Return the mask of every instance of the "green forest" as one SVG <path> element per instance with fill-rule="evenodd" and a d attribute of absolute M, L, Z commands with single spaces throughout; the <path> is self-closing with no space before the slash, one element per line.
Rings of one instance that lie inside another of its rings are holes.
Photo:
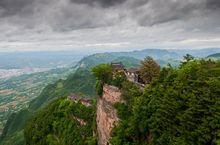
<path fill-rule="evenodd" d="M 89 107 L 84 106 L 79 102 L 74 102 L 65 98 L 61 98 L 53 102 L 49 105 L 37 113 L 36 116 L 31 119 L 27 124 L 25 128 L 24 133 L 27 145 L 46 145 L 44 144 L 53 145 L 71 145 L 75 144 L 82 145 L 96 145 L 96 136 L 93 136 L 93 130 L 95 130 L 95 123 L 94 119 L 95 115 L 95 106 Z"/>
<path fill-rule="evenodd" d="M 52 84 L 47 85 L 43 90 L 39 96 L 34 99 L 29 103 L 29 107 L 11 115 L 7 121 L 7 122 L 3 131 L 3 133 L 0 139 L 0 144 L 3 145 L 21 145 L 25 144 L 24 131 L 25 126 L 28 120 L 37 114 L 39 114 L 37 112 L 43 108 L 48 108 L 51 102 L 63 97 L 66 97 L 70 95 L 70 93 L 80 93 L 84 95 L 86 97 L 91 97 L 96 94 L 95 93 L 95 79 L 91 73 L 91 72 L 85 69 L 77 69 L 74 73 L 68 76 L 65 80 L 61 79 L 56 82 Z"/>
<path fill-rule="evenodd" d="M 124 82 L 122 89 L 123 93 L 123 97 L 127 102 L 123 104 L 117 104 L 114 106 L 118 109 L 118 114 L 121 120 L 118 126 L 112 130 L 112 134 L 111 143 L 114 145 L 165 145 L 219 145 L 220 143 L 220 84 L 220 62 L 207 61 L 203 60 L 190 60 L 187 62 L 182 63 L 179 68 L 173 68 L 170 66 L 164 67 L 157 78 L 152 81 L 150 85 L 147 85 L 144 92 L 141 92 L 137 86 L 128 82 Z"/>
<path fill-rule="evenodd" d="M 141 71 L 145 70 L 153 73 L 148 73 L 148 76 L 141 76 L 144 77 L 149 77 L 145 80 L 152 80 L 146 86 L 143 92 L 135 83 L 134 83 L 121 79 L 123 81 L 117 81 L 120 75 L 116 74 L 113 78 L 108 64 L 103 64 L 95 67 L 93 71 L 97 79 L 97 92 L 101 94 L 100 89 L 103 83 L 114 84 L 116 82 L 120 82 L 117 86 L 121 88 L 123 98 L 126 103 L 119 103 L 115 104 L 120 121 L 118 126 L 113 129 L 110 141 L 112 145 L 220 145 L 220 89 L 220 62 L 217 62 L 209 60 L 196 60 L 190 55 L 186 55 L 184 60 L 178 68 L 174 68 L 170 65 L 159 70 L 159 74 L 155 69 L 156 63 L 151 58 L 147 58 L 142 62 Z"/>

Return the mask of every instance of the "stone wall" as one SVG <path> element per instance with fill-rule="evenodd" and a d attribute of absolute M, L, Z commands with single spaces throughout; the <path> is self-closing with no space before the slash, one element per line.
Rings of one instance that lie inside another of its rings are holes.
<path fill-rule="evenodd" d="M 98 138 L 99 136 L 98 143 L 100 145 L 107 145 L 109 144 L 108 140 L 109 141 L 111 131 L 114 126 L 118 124 L 119 118 L 117 117 L 116 110 L 113 105 L 118 102 L 122 102 L 120 90 L 116 87 L 108 85 L 104 85 L 103 90 L 103 96 L 102 96 L 98 99 L 97 106 L 97 119 L 96 117 L 97 124 Z"/>

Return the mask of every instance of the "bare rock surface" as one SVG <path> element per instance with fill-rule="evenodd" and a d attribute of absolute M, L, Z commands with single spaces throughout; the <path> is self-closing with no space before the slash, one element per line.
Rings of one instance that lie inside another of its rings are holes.
<path fill-rule="evenodd" d="M 97 106 L 97 119 L 96 117 L 97 125 L 97 129 L 99 138 L 98 140 L 98 144 L 101 145 L 108 145 L 111 131 L 118 122 L 119 120 L 118 116 L 117 118 L 116 110 L 113 105 L 118 102 L 122 102 L 120 90 L 116 87 L 108 85 L 104 85 L 103 90 L 103 96 L 98 99 Z"/>

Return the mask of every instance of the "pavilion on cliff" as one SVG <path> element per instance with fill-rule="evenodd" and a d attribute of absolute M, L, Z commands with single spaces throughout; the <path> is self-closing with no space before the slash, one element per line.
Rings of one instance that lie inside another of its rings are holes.
<path fill-rule="evenodd" d="M 144 83 L 140 76 L 139 69 L 140 68 L 132 68 L 126 69 L 123 64 L 122 62 L 114 62 L 114 63 L 112 62 L 111 64 L 113 72 L 113 74 L 115 74 L 119 72 L 123 72 L 126 76 L 129 81 L 143 85 Z"/>
<path fill-rule="evenodd" d="M 113 73 L 124 72 L 125 70 L 125 68 L 123 64 L 121 63 L 123 62 L 112 62 L 111 64 L 113 72 Z"/>

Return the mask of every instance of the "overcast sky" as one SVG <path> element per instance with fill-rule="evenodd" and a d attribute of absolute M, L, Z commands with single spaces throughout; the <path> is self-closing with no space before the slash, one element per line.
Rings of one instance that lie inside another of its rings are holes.
<path fill-rule="evenodd" d="M 197 48 L 220 47 L 220 0 L 0 0 L 0 51 L 33 50 L 117 50 L 121 50 L 151 48 Z"/>

